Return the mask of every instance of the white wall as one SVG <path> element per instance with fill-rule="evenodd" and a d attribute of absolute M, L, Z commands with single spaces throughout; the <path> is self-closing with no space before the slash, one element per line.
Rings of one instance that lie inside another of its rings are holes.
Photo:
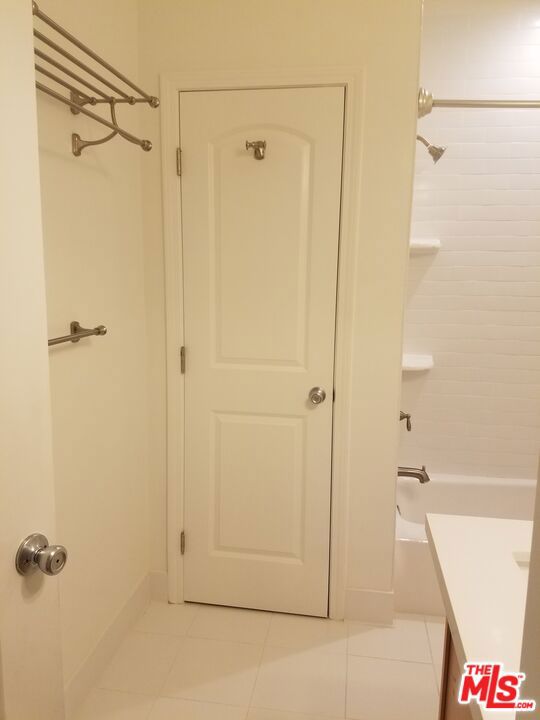
<path fill-rule="evenodd" d="M 435 370 L 423 375 L 404 374 L 403 408 L 413 414 L 413 433 L 402 431 L 401 464 L 424 464 L 433 472 L 510 477 L 534 478 L 540 441 L 540 168 L 540 112 L 536 110 L 462 110 L 438 109 L 418 123 L 418 131 L 436 144 L 449 146 L 443 158 L 435 166 L 423 147 L 418 144 L 413 215 L 413 237 L 439 237 L 443 247 L 435 257 L 411 258 L 404 350 L 434 354 Z M 420 83 L 439 97 L 504 98 L 537 98 L 540 90 L 540 6 L 527 0 L 425 0 Z"/>
<path fill-rule="evenodd" d="M 72 116 L 68 108 L 39 94 L 38 107 L 49 336 L 66 335 L 71 319 L 91 327 L 103 323 L 110 329 L 107 336 L 49 349 L 59 539 L 69 548 L 70 560 L 60 580 L 65 680 L 68 684 L 147 572 L 149 563 L 147 509 L 147 401 L 146 344 L 141 202 L 141 175 L 148 157 L 138 147 L 117 138 L 108 144 L 87 150 L 79 159 L 70 154 L 71 132 L 94 139 L 106 134 L 106 130 L 87 118 Z M 138 76 L 138 8 L 133 0 L 82 2 L 47 0 L 42 9 L 134 79 Z M 128 130 L 139 133 L 139 108 L 119 107 L 118 116 Z"/>
<path fill-rule="evenodd" d="M 349 524 L 348 613 L 374 615 L 391 605 L 395 476 L 398 436 L 397 418 L 400 381 L 402 302 L 405 281 L 414 141 L 420 18 L 420 3 L 407 0 L 293 0 L 283 3 L 249 0 L 141 0 L 141 70 L 145 85 L 155 87 L 160 73 L 167 71 L 222 70 L 267 70 L 285 68 L 348 67 L 365 72 L 363 132 L 353 158 L 361 179 L 356 205 L 358 216 L 355 229 L 357 289 L 351 309 L 354 325 L 353 367 L 347 391 L 353 399 L 351 414 L 351 453 L 348 461 L 352 479 L 348 492 Z M 154 153 L 144 174 L 147 297 L 150 309 L 149 326 L 150 411 L 153 425 L 150 440 L 152 458 L 151 527 L 153 570 L 165 571 L 165 416 L 163 256 L 162 252 L 160 166 L 158 152 Z M 158 118 L 145 115 L 145 134 L 154 138 L 158 133 Z"/>

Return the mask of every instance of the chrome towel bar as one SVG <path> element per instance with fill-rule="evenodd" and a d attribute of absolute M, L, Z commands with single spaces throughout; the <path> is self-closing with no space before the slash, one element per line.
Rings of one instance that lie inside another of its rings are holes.
<path fill-rule="evenodd" d="M 81 327 L 78 321 L 72 321 L 70 325 L 70 334 L 65 336 L 54 338 L 48 340 L 48 346 L 56 345 L 67 342 L 71 342 L 75 343 L 84 337 L 95 336 L 101 336 L 107 334 L 107 329 L 105 326 L 101 325 L 91 329 Z"/>

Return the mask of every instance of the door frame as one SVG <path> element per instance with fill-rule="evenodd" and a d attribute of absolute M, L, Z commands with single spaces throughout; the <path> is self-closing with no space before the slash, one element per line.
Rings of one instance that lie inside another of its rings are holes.
<path fill-rule="evenodd" d="M 345 611 L 348 523 L 347 501 L 351 475 L 349 460 L 352 383 L 352 348 L 357 245 L 359 218 L 360 163 L 354 163 L 352 158 L 360 156 L 362 146 L 363 120 L 364 73 L 359 68 L 323 68 L 262 71 L 245 71 L 169 73 L 161 75 L 161 140 L 163 227 L 165 264 L 167 427 L 167 545 L 168 600 L 175 603 L 183 602 L 183 577 L 180 547 L 181 518 L 184 514 L 184 376 L 180 371 L 180 348 L 184 345 L 181 180 L 177 173 L 176 154 L 179 143 L 180 91 L 195 91 L 337 86 L 345 88 L 344 130 L 335 341 L 334 380 L 335 398 L 333 411 L 329 601 L 329 616 L 334 619 L 343 619 Z"/>

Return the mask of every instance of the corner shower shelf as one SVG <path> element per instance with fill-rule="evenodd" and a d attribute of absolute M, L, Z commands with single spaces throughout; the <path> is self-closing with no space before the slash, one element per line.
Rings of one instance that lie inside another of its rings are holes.
<path fill-rule="evenodd" d="M 430 370 L 434 367 L 434 360 L 432 355 L 420 354 L 416 354 L 404 353 L 402 359 L 402 370 L 405 372 L 420 372 Z"/>
<path fill-rule="evenodd" d="M 440 240 L 436 238 L 420 238 L 418 239 L 411 239 L 409 246 L 411 255 L 417 255 L 437 252 L 441 246 Z"/>

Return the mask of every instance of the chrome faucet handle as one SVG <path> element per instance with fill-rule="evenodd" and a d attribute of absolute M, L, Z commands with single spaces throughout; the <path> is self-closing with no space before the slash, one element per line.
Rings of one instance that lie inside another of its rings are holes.
<path fill-rule="evenodd" d="M 406 428 L 409 433 L 412 429 L 411 415 L 402 411 L 400 411 L 400 421 L 406 420 Z"/>

